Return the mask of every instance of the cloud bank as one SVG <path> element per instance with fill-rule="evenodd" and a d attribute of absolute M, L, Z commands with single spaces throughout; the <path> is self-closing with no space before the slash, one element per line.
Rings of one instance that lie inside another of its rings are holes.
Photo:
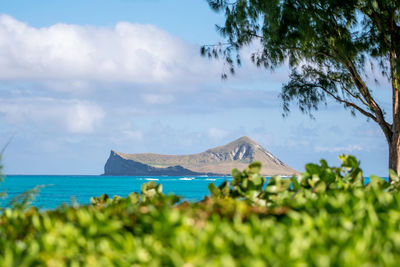
<path fill-rule="evenodd" d="M 0 80 L 19 80 L 24 79 L 54 82 L 61 80 L 69 80 L 72 86 L 83 87 L 85 81 L 121 82 L 136 83 L 163 83 L 182 80 L 197 81 L 213 76 L 217 77 L 218 72 L 212 70 L 212 65 L 205 59 L 200 57 L 198 49 L 178 38 L 154 26 L 121 22 L 110 28 L 61 24 L 56 24 L 49 27 L 39 28 L 32 27 L 7 15 L 2 14 L 0 18 Z"/>
<path fill-rule="evenodd" d="M 30 98 L 0 99 L 0 112 L 9 124 L 28 126 L 31 124 L 36 124 L 33 126 L 44 128 L 49 128 L 54 131 L 58 131 L 60 130 L 75 134 L 81 134 L 92 133 L 99 124 L 101 123 L 105 113 L 102 108 L 94 103 L 74 99 L 70 100 L 63 100 L 46 97 L 39 98 Z"/>

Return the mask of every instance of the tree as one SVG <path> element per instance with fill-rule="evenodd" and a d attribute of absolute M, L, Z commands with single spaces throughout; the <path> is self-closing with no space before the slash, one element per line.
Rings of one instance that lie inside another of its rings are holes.
<path fill-rule="evenodd" d="M 311 115 L 312 111 L 317 110 L 319 105 L 327 103 L 327 99 L 331 98 L 349 108 L 352 114 L 358 113 L 377 123 L 385 135 L 389 148 L 389 167 L 400 174 L 400 84 L 400 0 L 239 0 L 235 1 L 221 0 L 207 0 L 213 10 L 223 12 L 226 18 L 223 26 L 216 26 L 219 33 L 226 39 L 226 43 L 202 46 L 201 51 L 203 55 L 216 58 L 222 57 L 229 67 L 231 74 L 241 64 L 240 49 L 251 44 L 259 45 L 260 49 L 252 53 L 251 59 L 257 66 L 272 70 L 288 61 L 291 72 L 289 82 L 283 85 L 280 95 L 283 103 L 284 115 L 288 114 L 291 102 L 296 101 L 300 110 Z M 367 68 L 377 66 L 380 73 L 390 81 L 392 93 L 392 113 L 389 117 L 375 99 L 368 83 Z M 228 74 L 222 74 L 225 79 Z"/>

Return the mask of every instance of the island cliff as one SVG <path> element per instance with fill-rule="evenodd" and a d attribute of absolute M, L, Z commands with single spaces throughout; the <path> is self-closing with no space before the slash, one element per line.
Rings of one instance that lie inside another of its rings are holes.
<path fill-rule="evenodd" d="M 262 165 L 261 175 L 291 175 L 299 172 L 290 167 L 274 156 L 264 148 L 248 137 L 242 137 L 226 145 L 213 148 L 201 153 L 189 155 L 165 155 L 148 153 L 140 154 L 128 154 L 112 151 L 105 165 L 105 175 L 147 176 L 154 176 L 166 175 L 171 176 L 202 175 L 220 176 L 230 175 L 233 168 L 243 169 L 250 163 L 254 161 L 260 161 Z"/>

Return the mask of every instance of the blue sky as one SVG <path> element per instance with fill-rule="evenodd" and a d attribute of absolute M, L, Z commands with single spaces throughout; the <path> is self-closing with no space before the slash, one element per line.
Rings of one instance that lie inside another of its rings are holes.
<path fill-rule="evenodd" d="M 294 109 L 288 118 L 281 118 L 282 109 L 278 96 L 281 86 L 288 78 L 288 70 L 284 65 L 273 73 L 255 68 L 248 59 L 251 48 L 243 50 L 244 65 L 234 77 L 222 82 L 220 75 L 224 68 L 221 62 L 208 60 L 198 55 L 201 44 L 215 43 L 222 40 L 215 31 L 215 25 L 223 22 L 222 15 L 214 13 L 203 0 L 129 0 L 43 1 L 14 0 L 3 3 L 0 18 L 0 125 L 0 145 L 11 141 L 4 154 L 5 172 L 11 174 L 100 174 L 111 149 L 129 153 L 149 152 L 175 154 L 197 153 L 214 146 L 221 145 L 244 135 L 251 137 L 292 167 L 302 171 L 305 163 L 325 158 L 332 164 L 337 164 L 337 156 L 343 153 L 354 154 L 360 159 L 366 174 L 386 175 L 387 149 L 383 134 L 373 122 L 368 122 L 361 116 L 353 117 L 339 105 L 331 103 L 314 114 L 314 120 Z M 381 82 L 373 91 L 384 107 L 389 107 L 390 93 L 388 82 L 380 78 Z"/>

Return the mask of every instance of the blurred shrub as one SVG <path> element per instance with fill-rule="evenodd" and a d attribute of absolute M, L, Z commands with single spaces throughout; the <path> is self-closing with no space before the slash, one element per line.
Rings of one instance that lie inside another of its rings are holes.
<path fill-rule="evenodd" d="M 258 174 L 262 165 L 253 162 L 244 171 L 232 170 L 233 180 L 217 186 L 210 184 L 210 195 L 196 203 L 180 202 L 177 196 L 163 194 L 161 185 L 151 182 L 142 185 L 141 194 L 133 193 L 124 198 L 116 196 L 111 198 L 106 195 L 92 198 L 89 206 L 61 206 L 55 210 L 40 211 L 36 208 L 22 205 L 6 208 L 0 215 L 0 266 L 293 266 L 397 266 L 400 261 L 400 209 L 399 177 L 391 171 L 391 184 L 378 177 L 372 176 L 366 186 L 358 161 L 352 156 L 341 156 L 342 166 L 330 168 L 325 161 L 315 164 L 307 164 L 305 173 L 298 177 L 287 178 L 273 177 L 268 180 Z"/>

